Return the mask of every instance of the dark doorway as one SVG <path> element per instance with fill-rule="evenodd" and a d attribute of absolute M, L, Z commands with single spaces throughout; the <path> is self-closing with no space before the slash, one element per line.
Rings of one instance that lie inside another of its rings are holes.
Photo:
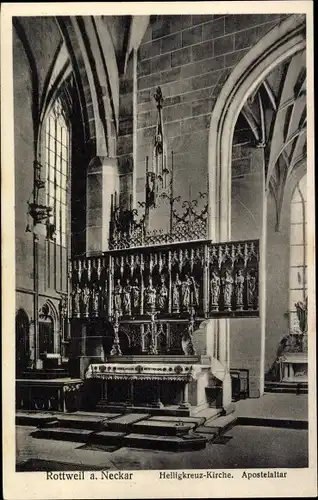
<path fill-rule="evenodd" d="M 29 341 L 29 320 L 28 316 L 24 310 L 20 309 L 16 315 L 16 376 L 19 376 L 28 368 L 30 360 Z"/>
<path fill-rule="evenodd" d="M 40 319 L 39 324 L 39 349 L 40 355 L 46 353 L 54 353 L 54 329 L 53 322 L 52 318 L 48 316 Z"/>

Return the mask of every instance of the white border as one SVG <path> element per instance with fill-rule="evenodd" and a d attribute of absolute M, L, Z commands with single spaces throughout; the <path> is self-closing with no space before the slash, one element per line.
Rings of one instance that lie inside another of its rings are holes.
<path fill-rule="evenodd" d="M 314 137 L 313 48 L 313 1 L 303 1 L 205 2 L 90 3 L 2 4 L 1 35 L 1 83 L 2 167 L 1 171 L 2 189 L 2 315 L 3 428 L 3 443 L 4 499 L 49 499 L 62 498 L 66 499 L 115 498 L 173 498 L 280 497 L 284 496 L 313 497 L 317 495 L 316 398 L 315 355 L 316 351 L 315 310 L 315 244 Z M 287 469 L 288 479 L 257 479 L 251 480 L 241 479 L 242 470 L 224 470 L 232 473 L 235 479 L 199 480 L 159 480 L 158 471 L 134 471 L 134 481 L 53 481 L 47 482 L 45 473 L 15 473 L 15 428 L 14 407 L 15 353 L 14 349 L 15 287 L 14 207 L 13 108 L 12 47 L 12 16 L 83 15 L 100 15 L 155 14 L 202 14 L 282 13 L 307 13 L 307 67 L 308 153 L 307 157 L 308 195 L 308 226 L 311 230 L 308 235 L 308 261 L 313 272 L 308 273 L 310 350 L 309 355 L 309 465 L 309 469 Z"/>

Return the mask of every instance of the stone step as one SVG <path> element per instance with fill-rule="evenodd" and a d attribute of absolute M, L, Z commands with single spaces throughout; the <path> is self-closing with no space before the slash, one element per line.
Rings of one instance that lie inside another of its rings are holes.
<path fill-rule="evenodd" d="M 206 417 L 191 417 L 183 416 L 179 417 L 167 415 L 163 415 L 159 416 L 152 416 L 148 419 L 151 421 L 172 422 L 178 422 L 182 421 L 184 423 L 192 423 L 196 425 L 196 426 L 201 425 L 206 421 Z"/>
<path fill-rule="evenodd" d="M 171 436 L 182 435 L 186 434 L 195 427 L 195 423 L 184 423 L 180 421 L 175 422 L 142 420 L 142 421 L 135 423 L 132 427 L 132 432 L 134 433 L 149 434 L 156 435 Z"/>
<path fill-rule="evenodd" d="M 86 411 L 80 410 L 80 411 L 73 413 L 73 415 L 86 416 L 100 417 L 102 419 L 109 419 L 117 417 L 118 417 L 123 414 L 121 413 L 108 412 L 104 412 Z"/>
<path fill-rule="evenodd" d="M 301 386 L 273 386 L 265 386 L 265 392 L 268 393 L 281 393 L 304 394 L 308 394 L 308 386 L 306 386 L 302 384 Z"/>
<path fill-rule="evenodd" d="M 96 432 L 86 429 L 80 429 L 57 427 L 48 427 L 35 430 L 31 435 L 36 438 L 78 442 L 92 445 L 96 444 L 101 445 L 111 445 L 131 447 L 147 449 L 154 449 L 172 451 L 179 451 L 203 449 L 210 436 L 195 435 L 194 433 L 188 434 L 182 436 L 166 435 L 143 433 L 128 433 L 105 430 Z"/>
<path fill-rule="evenodd" d="M 195 429 L 195 433 L 214 436 L 219 435 L 219 429 L 221 428 L 209 427 L 202 425 L 203 426 L 199 426 Z"/>
<path fill-rule="evenodd" d="M 204 418 L 205 422 L 206 421 L 216 418 L 221 415 L 222 411 L 222 408 L 218 408 L 208 407 L 209 408 L 205 408 L 196 413 L 195 416 L 197 418 Z"/>
<path fill-rule="evenodd" d="M 102 413 L 122 413 L 128 411 L 127 405 L 123 404 L 113 404 L 109 403 L 105 400 L 101 399 L 97 404 L 94 411 Z"/>
<path fill-rule="evenodd" d="M 125 432 L 105 431 L 102 431 L 91 434 L 89 439 L 89 443 L 108 445 L 123 445 L 123 439 L 125 435 Z"/>
<path fill-rule="evenodd" d="M 308 387 L 308 382 L 306 381 L 266 381 L 265 383 L 265 387 L 275 387 L 273 386 L 282 387 L 294 387 L 299 386 Z"/>
<path fill-rule="evenodd" d="M 236 419 L 237 421 L 237 416 L 232 413 L 231 414 L 214 418 L 205 422 L 204 426 L 201 426 L 200 429 L 210 429 L 210 432 L 217 434 L 215 435 L 220 435 L 220 434 L 225 432 L 235 425 Z M 196 432 L 198 432 L 199 428 L 198 429 L 197 427 Z"/>
<path fill-rule="evenodd" d="M 48 439 L 52 439 L 66 441 L 70 441 L 86 443 L 93 432 L 92 430 L 84 429 L 78 429 L 58 427 L 48 427 L 46 428 L 42 428 L 37 430 L 31 434 L 34 438 Z"/>
<path fill-rule="evenodd" d="M 207 441 L 205 437 L 195 436 L 190 435 L 186 438 L 177 436 L 163 436 L 132 433 L 125 436 L 123 442 L 124 446 L 147 449 L 156 449 L 168 451 L 183 451 L 204 449 Z"/>
<path fill-rule="evenodd" d="M 277 418 L 273 417 L 268 417 L 246 416 L 238 416 L 236 424 L 239 425 L 255 426 L 268 427 L 272 427 L 292 429 L 297 429 L 308 430 L 308 420 L 300 419 L 293 419 L 286 417 L 281 417 Z"/>
<path fill-rule="evenodd" d="M 115 431 L 120 432 L 129 432 L 133 425 L 139 421 L 147 419 L 150 415 L 145 413 L 128 413 L 115 418 L 109 420 L 105 423 L 107 430 Z"/>
<path fill-rule="evenodd" d="M 219 435 L 213 432 L 205 432 L 201 431 L 199 432 L 195 431 L 195 434 L 206 439 L 207 443 L 213 443 L 213 441 L 219 437 Z M 207 427 L 206 429 L 208 429 Z"/>
<path fill-rule="evenodd" d="M 63 428 L 84 429 L 97 430 L 101 429 L 105 427 L 105 422 L 107 422 L 107 418 L 102 417 L 98 416 L 94 417 L 95 416 L 86 416 L 75 414 L 61 414 L 57 416 L 58 426 Z"/>
<path fill-rule="evenodd" d="M 55 415 L 52 415 L 43 413 L 33 412 L 35 413 L 22 412 L 18 412 L 20 411 L 16 412 L 16 425 L 20 425 L 35 426 L 37 427 L 46 424 L 48 424 L 55 421 L 56 419 Z"/>
<path fill-rule="evenodd" d="M 172 406 L 165 406 L 162 408 L 158 408 L 147 406 L 130 406 L 106 402 L 105 400 L 101 400 L 96 406 L 96 412 L 133 413 L 140 413 L 144 412 L 156 416 L 177 416 L 175 417 L 184 416 L 190 416 L 190 409 L 184 408 L 183 410 L 176 405 Z"/>

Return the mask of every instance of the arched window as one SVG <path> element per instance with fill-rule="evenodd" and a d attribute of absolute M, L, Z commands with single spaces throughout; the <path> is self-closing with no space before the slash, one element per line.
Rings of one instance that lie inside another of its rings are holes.
<path fill-rule="evenodd" d="M 54 289 L 58 292 L 66 293 L 67 287 L 67 265 L 69 241 L 69 235 L 70 197 L 68 192 L 69 186 L 69 179 L 71 159 L 70 150 L 70 133 L 69 106 L 65 97 L 65 92 L 61 90 L 60 94 L 56 99 L 46 114 L 42 130 L 42 154 L 45 159 L 46 193 L 46 197 L 45 204 L 52 207 L 52 214 L 50 220 L 48 239 L 46 246 L 46 277 L 45 281 L 47 289 Z"/>
<path fill-rule="evenodd" d="M 53 208 L 52 222 L 55 227 L 55 238 L 56 244 L 66 248 L 67 220 L 67 182 L 69 167 L 69 131 L 62 104 L 59 99 L 56 99 L 49 113 L 46 118 L 45 129 L 45 155 L 46 169 L 47 191 L 47 204 Z"/>
<path fill-rule="evenodd" d="M 290 326 L 292 329 L 297 317 L 295 303 L 299 301 L 304 302 L 307 296 L 307 206 L 306 189 L 307 177 L 305 174 L 297 184 L 293 192 L 290 209 L 290 266 L 289 289 L 289 300 L 290 322 Z"/>

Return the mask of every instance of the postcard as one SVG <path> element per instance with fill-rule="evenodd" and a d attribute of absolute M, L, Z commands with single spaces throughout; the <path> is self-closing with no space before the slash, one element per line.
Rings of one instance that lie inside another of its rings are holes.
<path fill-rule="evenodd" d="M 317 493 L 316 409 L 314 106 L 313 63 L 313 2 L 222 2 L 132 2 L 3 4 L 1 36 L 2 156 L 2 303 L 4 490 L 5 499 L 183 498 L 315 497 Z"/>

